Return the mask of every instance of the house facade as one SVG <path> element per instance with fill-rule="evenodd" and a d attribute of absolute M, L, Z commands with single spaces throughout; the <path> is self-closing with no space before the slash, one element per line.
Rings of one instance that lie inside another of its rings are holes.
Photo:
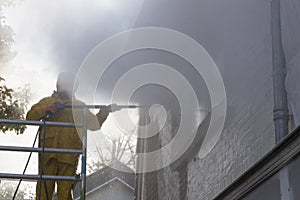
<path fill-rule="evenodd" d="M 132 169 L 131 169 L 124 164 L 118 161 L 114 161 L 109 165 L 87 176 L 86 181 L 86 198 L 92 200 L 106 200 L 110 199 L 119 200 L 134 200 L 135 182 L 135 175 Z M 81 186 L 79 182 L 75 187 L 74 192 L 74 199 L 80 199 L 80 188 Z"/>
<path fill-rule="evenodd" d="M 201 150 L 211 119 L 211 104 L 204 80 L 194 76 L 190 64 L 169 55 L 164 52 L 150 52 L 152 56 L 161 63 L 167 64 L 184 75 L 190 82 L 202 106 L 200 111 L 195 109 L 195 116 L 202 116 L 193 129 L 198 133 L 189 148 L 177 159 L 168 165 L 155 170 L 138 174 L 137 178 L 136 199 L 175 199 L 182 200 L 186 199 L 197 200 L 226 199 L 226 195 L 236 188 L 235 183 L 241 184 L 250 177 L 249 172 L 263 174 L 260 167 L 274 159 L 280 159 L 271 152 L 279 152 L 274 120 L 277 121 L 274 95 L 277 91 L 274 84 L 274 63 L 279 56 L 273 52 L 277 45 L 281 46 L 284 58 L 285 82 L 289 112 L 285 114 L 290 134 L 298 125 L 297 117 L 300 111 L 297 107 L 300 101 L 299 95 L 300 88 L 296 77 L 299 73 L 300 65 L 300 19 L 298 14 L 300 10 L 299 0 L 281 1 L 279 18 L 281 23 L 280 30 L 281 36 L 280 40 L 273 41 L 276 36 L 271 24 L 278 13 L 274 14 L 272 10 L 275 1 L 263 0 L 246 1 L 232 0 L 220 1 L 216 0 L 188 1 L 174 1 L 145 1 L 139 17 L 136 23 L 136 27 L 152 26 L 163 27 L 181 32 L 193 38 L 205 48 L 218 67 L 224 82 L 226 93 L 226 105 L 227 109 L 224 127 L 216 143 L 208 154 L 202 155 Z M 140 100 L 141 104 L 160 104 L 164 106 L 167 119 L 164 128 L 160 129 L 155 136 L 139 139 L 137 152 L 142 153 L 153 152 L 169 144 L 176 136 L 180 122 L 180 102 L 176 102 L 174 95 L 165 88 L 156 86 L 147 86 L 141 95 Z M 295 171 L 285 171 L 286 175 L 277 174 L 289 164 L 274 169 L 271 174 L 276 184 L 271 183 L 269 188 L 260 191 L 274 191 L 268 199 L 277 199 L 292 189 L 288 186 L 299 181 L 291 178 Z M 149 118 L 147 111 L 141 111 L 141 124 L 148 124 L 151 120 L 159 126 L 162 111 L 158 111 Z M 142 170 L 153 164 L 153 161 L 139 156 L 138 169 Z M 179 146 L 170 146 L 170 153 L 162 154 L 158 162 L 164 162 L 172 157 L 172 152 L 177 150 Z M 249 195 L 247 199 L 266 199 L 261 196 Z M 148 57 L 141 54 L 139 59 L 148 61 Z M 280 148 L 289 148 L 290 140 Z M 292 135 L 297 135 L 299 131 L 294 131 Z M 254 184 L 251 190 L 259 186 Z M 274 168 L 279 163 L 273 163 Z M 255 191 L 259 194 L 266 195 L 261 192 Z M 145 94 L 151 94 L 144 98 Z M 241 199 L 237 197 L 232 199 Z"/>

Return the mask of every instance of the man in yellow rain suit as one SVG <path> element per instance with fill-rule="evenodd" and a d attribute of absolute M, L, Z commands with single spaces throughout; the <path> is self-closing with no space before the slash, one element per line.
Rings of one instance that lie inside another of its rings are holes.
<path fill-rule="evenodd" d="M 58 76 L 57 85 L 57 90 L 49 97 L 44 98 L 38 103 L 32 106 L 26 117 L 27 120 L 38 120 L 45 119 L 46 115 L 50 116 L 46 121 L 67 122 L 74 123 L 74 117 L 76 117 L 75 121 L 81 123 L 83 119 L 82 109 L 75 109 L 73 110 L 69 108 L 62 109 L 59 105 L 69 106 L 74 105 L 83 105 L 84 103 L 76 99 L 73 91 L 76 91 L 77 85 L 75 82 L 75 76 L 70 73 L 63 72 Z M 82 149 L 82 143 L 80 138 L 80 134 L 76 128 L 65 127 L 47 126 L 46 129 L 45 141 L 43 141 L 44 135 L 44 130 L 42 130 L 40 134 L 39 145 L 41 148 L 44 143 L 46 148 Z M 75 154 L 67 154 L 45 153 L 44 154 L 43 162 L 41 159 L 41 152 L 39 155 L 39 173 L 41 173 L 41 168 L 40 163 L 43 163 L 43 174 L 48 175 L 75 176 L 78 162 L 79 155 Z M 108 109 L 102 109 L 95 115 L 88 111 L 88 122 L 87 126 L 89 130 L 99 130 L 108 116 L 109 112 Z M 40 181 L 37 182 L 36 193 L 36 199 L 47 200 L 47 199 L 52 200 L 54 189 L 55 181 L 53 180 L 42 181 L 42 188 L 40 191 Z M 71 193 L 74 182 L 70 181 L 57 181 L 57 191 L 59 200 L 67 200 L 72 199 Z"/>

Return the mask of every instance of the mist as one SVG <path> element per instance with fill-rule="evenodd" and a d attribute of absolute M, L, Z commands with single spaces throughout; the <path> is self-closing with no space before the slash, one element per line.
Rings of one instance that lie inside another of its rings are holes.
<path fill-rule="evenodd" d="M 7 23 L 14 29 L 15 35 L 15 44 L 14 48 L 17 54 L 13 61 L 13 66 L 3 71 L 6 75 L 8 82 L 17 87 L 17 84 L 13 81 L 17 78 L 21 76 L 19 84 L 30 83 L 37 94 L 37 98 L 41 98 L 44 95 L 50 95 L 51 91 L 55 90 L 55 84 L 58 73 L 62 71 L 76 71 L 90 51 L 98 44 L 110 36 L 117 33 L 131 28 L 135 22 L 143 1 L 139 0 L 112 1 L 102 0 L 92 0 L 87 4 L 84 0 L 48 1 L 29 0 L 17 2 L 17 6 L 12 6 L 5 10 L 5 15 L 7 18 Z"/>
<path fill-rule="evenodd" d="M 256 0 L 244 2 L 237 0 L 229 0 L 225 1 L 215 0 L 188 1 L 178 0 L 158 0 L 92 1 L 88 4 L 83 1 L 75 1 L 67 0 L 59 3 L 32 0 L 20 3 L 17 7 L 8 9 L 7 21 L 15 30 L 18 55 L 15 62 L 21 64 L 25 59 L 28 64 L 26 69 L 37 70 L 44 73 L 51 78 L 54 90 L 56 75 L 61 71 L 78 71 L 91 51 L 100 44 L 115 34 L 135 28 L 152 27 L 161 27 L 171 29 L 187 35 L 203 46 L 218 68 L 225 86 L 226 94 L 226 99 L 220 99 L 219 103 L 227 101 L 226 126 L 238 118 L 241 110 L 250 110 L 258 106 L 262 107 L 262 112 L 269 108 L 264 96 L 272 97 L 272 81 L 272 49 L 270 29 L 270 23 L 271 17 L 269 0 Z M 212 110 L 211 99 L 206 83 L 203 78 L 188 61 L 173 53 L 155 49 L 148 48 L 130 52 L 117 58 L 111 62 L 109 66 L 100 66 L 96 65 L 88 70 L 81 71 L 82 79 L 78 97 L 88 103 L 110 103 L 116 83 L 125 75 L 137 66 L 149 63 L 158 63 L 166 65 L 180 73 L 187 79 L 196 95 L 199 105 L 190 105 L 190 109 L 198 116 L 200 109 L 205 115 Z M 299 21 L 294 19 L 285 11 L 296 3 L 292 1 L 282 5 L 283 15 L 283 41 L 287 62 L 288 75 L 287 84 L 290 102 L 297 102 L 299 97 L 299 87 L 293 84 L 296 76 L 293 70 L 298 70 L 299 56 L 299 38 L 295 33 L 299 33 Z M 167 87 L 162 87 L 155 84 L 149 84 L 140 87 L 131 94 L 125 93 L 119 95 L 119 99 L 114 99 L 114 103 L 125 103 L 129 94 L 130 101 L 135 104 L 150 106 L 154 104 L 160 104 L 172 112 L 171 116 L 180 116 L 181 110 L 175 94 Z M 127 37 L 119 43 L 119 48 L 107 50 L 107 54 L 116 52 L 131 45 Z M 269 124 L 273 124 L 271 116 L 262 115 L 257 120 Z M 299 112 L 296 103 L 292 103 L 292 111 L 295 116 Z M 140 74 L 135 80 L 139 81 L 147 78 L 147 74 Z M 99 77 L 99 69 L 105 67 L 103 75 Z M 179 87 L 175 79 L 172 86 Z M 195 131 L 199 123 L 194 120 Z M 167 75 L 161 79 L 169 79 Z M 103 59 L 100 54 L 99 60 Z M 133 80 L 127 83 L 132 84 Z"/>

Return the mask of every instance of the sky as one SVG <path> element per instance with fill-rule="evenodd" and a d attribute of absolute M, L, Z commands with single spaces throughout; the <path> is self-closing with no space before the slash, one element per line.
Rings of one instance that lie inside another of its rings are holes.
<path fill-rule="evenodd" d="M 44 97 L 50 96 L 55 88 L 57 74 L 62 71 L 73 71 L 77 70 L 83 60 L 92 49 L 99 43 L 112 35 L 132 27 L 140 10 L 143 0 L 91 0 L 88 4 L 83 0 L 46 1 L 34 0 L 27 0 L 25 1 L 20 1 L 16 6 L 7 8 L 4 12 L 7 18 L 7 22 L 13 29 L 15 33 L 14 39 L 15 43 L 13 48 L 17 54 L 8 68 L 1 69 L 1 76 L 5 77 L 7 85 L 13 88 L 17 88 L 25 84 L 30 83 L 32 95 L 31 105 L 35 103 Z M 20 153 L 0 152 L 0 160 L 7 162 L 0 162 L 0 173 L 21 173 L 25 165 L 28 153 Z M 33 142 L 36 131 L 36 127 L 28 127 L 25 133 L 18 136 L 14 133 L 0 134 L 1 145 L 14 146 L 31 146 Z M 97 141 L 94 145 L 102 145 L 105 132 L 112 137 L 120 132 L 113 123 L 113 120 L 109 119 L 100 132 L 90 134 L 88 142 Z M 27 173 L 37 173 L 37 156 L 33 155 Z"/>

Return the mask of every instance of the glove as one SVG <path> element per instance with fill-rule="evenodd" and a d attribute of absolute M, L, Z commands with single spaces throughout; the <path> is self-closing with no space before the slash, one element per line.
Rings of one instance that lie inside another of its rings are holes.
<path fill-rule="evenodd" d="M 106 107 L 101 108 L 100 110 L 96 115 L 99 123 L 102 125 L 107 118 L 110 112 L 109 108 L 110 109 L 107 105 Z"/>
<path fill-rule="evenodd" d="M 121 110 L 121 107 L 116 104 L 112 104 L 107 106 L 106 105 L 106 109 L 109 111 L 107 112 L 113 112 Z"/>
<path fill-rule="evenodd" d="M 46 106 L 46 113 L 47 115 L 51 115 L 55 114 L 58 110 L 66 108 L 64 107 L 66 106 L 58 102 L 55 102 L 55 103 L 48 106 Z"/>
<path fill-rule="evenodd" d="M 65 107 L 65 105 L 60 103 L 61 102 L 55 102 L 54 104 L 57 108 L 62 109 L 66 108 Z"/>

